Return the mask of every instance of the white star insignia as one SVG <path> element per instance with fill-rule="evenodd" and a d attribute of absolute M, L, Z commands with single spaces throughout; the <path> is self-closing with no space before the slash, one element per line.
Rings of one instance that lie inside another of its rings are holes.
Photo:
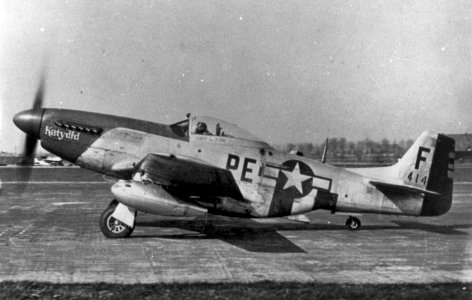
<path fill-rule="evenodd" d="M 301 194 L 303 194 L 302 182 L 306 181 L 306 180 L 311 178 L 311 176 L 308 176 L 300 173 L 299 165 L 297 161 L 297 163 L 292 171 L 288 171 L 282 170 L 282 171 L 287 178 L 287 180 L 283 188 L 284 189 L 286 189 L 292 186 L 294 186 L 298 189 Z"/>

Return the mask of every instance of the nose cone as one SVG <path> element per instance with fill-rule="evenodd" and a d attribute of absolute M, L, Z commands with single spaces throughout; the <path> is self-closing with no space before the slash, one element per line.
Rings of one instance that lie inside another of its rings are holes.
<path fill-rule="evenodd" d="M 39 134 L 41 123 L 43 113 L 43 109 L 33 109 L 31 110 L 27 110 L 19 113 L 14 116 L 13 121 L 16 126 L 27 134 L 39 139 Z"/>

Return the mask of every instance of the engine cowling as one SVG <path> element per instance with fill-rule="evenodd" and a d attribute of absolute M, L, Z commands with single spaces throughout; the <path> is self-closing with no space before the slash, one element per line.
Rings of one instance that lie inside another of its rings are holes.
<path fill-rule="evenodd" d="M 155 184 L 136 181 L 126 181 L 120 180 L 112 186 L 111 191 L 117 200 L 122 203 L 137 210 L 149 213 L 167 216 L 201 216 L 207 214 L 207 209 L 194 205 L 183 202 L 175 198 L 161 187 Z"/>

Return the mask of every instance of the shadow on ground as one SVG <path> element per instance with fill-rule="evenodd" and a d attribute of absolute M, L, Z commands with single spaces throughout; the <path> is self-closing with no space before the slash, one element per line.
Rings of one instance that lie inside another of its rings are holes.
<path fill-rule="evenodd" d="M 292 230 L 301 229 L 298 224 L 262 224 L 250 219 L 227 218 L 197 219 L 184 219 L 161 217 L 147 217 L 137 221 L 137 226 L 155 227 L 164 228 L 176 228 L 186 230 L 182 232 L 170 232 L 147 235 L 133 235 L 130 237 L 139 238 L 147 238 L 152 237 L 168 239 L 218 239 L 235 246 L 251 252 L 278 253 L 307 253 L 304 250 L 279 233 L 278 230 Z"/>
<path fill-rule="evenodd" d="M 177 218 L 147 215 L 137 219 L 137 226 L 161 228 L 170 228 L 181 229 L 176 231 L 166 231 L 142 235 L 132 235 L 133 238 L 155 238 L 188 240 L 193 239 L 217 239 L 251 252 L 276 253 L 306 253 L 306 251 L 295 244 L 278 231 L 295 231 L 300 230 L 323 231 L 347 231 L 343 225 L 335 225 L 297 222 L 278 218 L 256 221 L 252 219 L 245 219 L 214 216 L 209 218 Z M 366 225 L 361 228 L 362 231 L 391 230 L 418 230 L 447 235 L 468 235 L 468 233 L 459 230 L 471 228 L 472 224 L 448 225 L 437 225 L 408 221 L 393 221 L 382 225 Z"/>
<path fill-rule="evenodd" d="M 421 230 L 434 233 L 450 235 L 468 235 L 468 233 L 460 230 L 461 229 L 468 229 L 472 227 L 472 224 L 464 224 L 442 225 L 437 225 L 417 222 L 411 221 L 391 221 L 405 229 L 412 229 Z"/>

